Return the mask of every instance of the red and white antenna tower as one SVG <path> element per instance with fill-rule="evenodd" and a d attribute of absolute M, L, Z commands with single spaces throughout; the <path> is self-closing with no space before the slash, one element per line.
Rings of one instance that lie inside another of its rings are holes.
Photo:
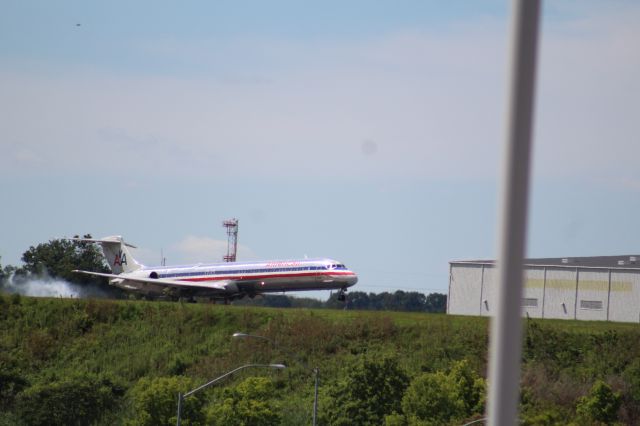
<path fill-rule="evenodd" d="M 223 225 L 227 230 L 228 241 L 227 254 L 222 258 L 226 262 L 236 262 L 237 247 L 238 225 L 238 220 L 234 218 L 227 220 L 223 221 Z"/>

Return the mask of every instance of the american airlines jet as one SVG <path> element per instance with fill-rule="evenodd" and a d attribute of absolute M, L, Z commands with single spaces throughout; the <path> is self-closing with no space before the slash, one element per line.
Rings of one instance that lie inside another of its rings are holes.
<path fill-rule="evenodd" d="M 149 267 L 142 265 L 131 256 L 128 247 L 136 248 L 124 242 L 122 236 L 111 236 L 99 239 L 91 239 L 75 238 L 71 240 L 99 243 L 112 270 L 111 274 L 77 270 L 73 272 L 108 277 L 110 285 L 152 297 L 163 296 L 175 299 L 182 298 L 207 297 L 213 300 L 229 301 L 246 296 L 253 297 L 258 294 L 291 291 L 326 290 L 334 289 L 339 291 L 338 300 L 344 301 L 347 288 L 356 284 L 358 279 L 356 274 L 337 261 L 330 259 L 280 260 L 265 261 Z"/>

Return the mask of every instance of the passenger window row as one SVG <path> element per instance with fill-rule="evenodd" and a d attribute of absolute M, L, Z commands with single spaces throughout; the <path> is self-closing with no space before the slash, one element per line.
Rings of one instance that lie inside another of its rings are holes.
<path fill-rule="evenodd" d="M 334 269 L 347 269 L 343 264 L 334 264 L 333 265 L 323 266 L 311 266 L 287 268 L 274 268 L 262 269 L 240 270 L 222 270 L 208 271 L 192 272 L 178 273 L 162 274 L 158 277 L 165 278 L 188 277 L 192 276 L 215 275 L 238 274 L 268 273 L 271 272 L 283 272 L 306 271 Z"/>

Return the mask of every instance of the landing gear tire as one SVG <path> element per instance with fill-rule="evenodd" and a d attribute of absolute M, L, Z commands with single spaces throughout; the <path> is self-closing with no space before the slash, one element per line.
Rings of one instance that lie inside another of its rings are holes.
<path fill-rule="evenodd" d="M 341 289 L 338 294 L 337 296 L 337 300 L 341 302 L 345 302 L 346 300 L 346 291 L 345 289 Z"/>

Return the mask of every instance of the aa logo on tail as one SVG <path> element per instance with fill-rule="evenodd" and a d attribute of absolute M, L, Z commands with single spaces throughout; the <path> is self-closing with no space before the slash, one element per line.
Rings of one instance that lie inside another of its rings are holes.
<path fill-rule="evenodd" d="M 114 261 L 114 266 L 121 265 L 119 266 L 126 265 L 127 265 L 126 254 L 127 253 L 123 253 L 122 250 L 118 250 L 120 251 L 116 254 Z"/>

